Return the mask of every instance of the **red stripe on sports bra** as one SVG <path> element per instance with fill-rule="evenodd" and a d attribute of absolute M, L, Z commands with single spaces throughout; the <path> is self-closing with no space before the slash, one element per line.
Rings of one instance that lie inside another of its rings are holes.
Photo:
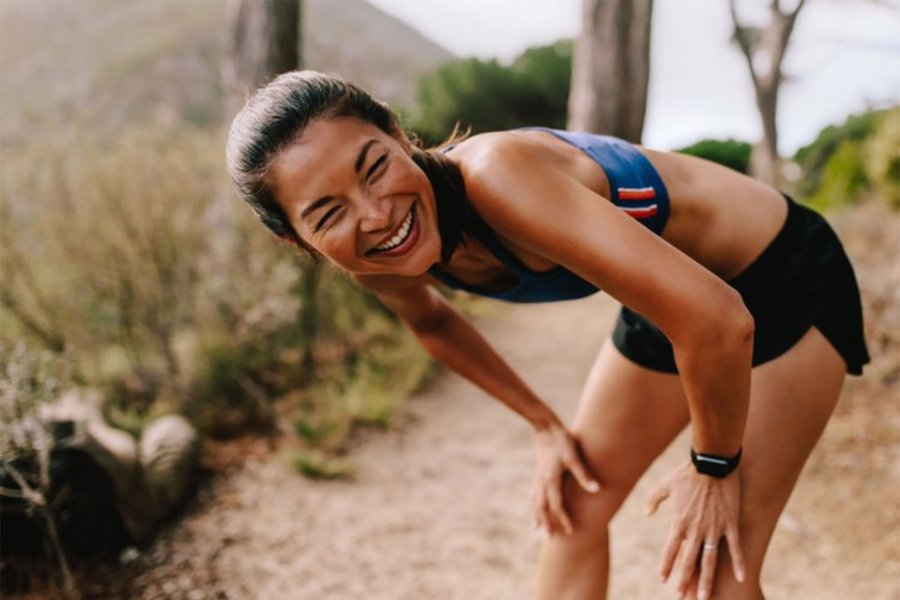
<path fill-rule="evenodd" d="M 637 208 L 622 208 L 625 212 L 633 217 L 638 219 L 650 217 L 657 215 L 658 208 L 656 204 L 654 204 L 647 207 Z"/>
<path fill-rule="evenodd" d="M 618 198 L 621 200 L 644 200 L 653 199 L 656 197 L 656 193 L 653 187 L 646 187 L 644 188 L 618 188 Z"/>

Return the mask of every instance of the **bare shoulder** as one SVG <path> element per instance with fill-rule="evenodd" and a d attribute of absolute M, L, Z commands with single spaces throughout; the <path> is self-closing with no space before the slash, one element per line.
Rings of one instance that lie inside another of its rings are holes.
<path fill-rule="evenodd" d="M 498 166 L 531 156 L 537 155 L 544 158 L 552 153 L 552 149 L 543 141 L 532 132 L 520 130 L 513 130 L 478 134 L 465 140 L 452 150 L 449 154 L 460 167 L 463 172 L 464 176 L 471 176 L 482 175 L 486 172 Z"/>
<path fill-rule="evenodd" d="M 510 131 L 481 134 L 474 136 L 455 149 L 452 157 L 458 164 L 463 176 L 469 201 L 482 218 L 491 225 L 503 230 L 502 223 L 528 203 L 540 202 L 544 199 L 558 197 L 560 181 L 566 180 L 571 183 L 578 183 L 577 168 L 572 162 L 580 158 L 580 153 L 569 154 L 569 147 L 539 132 L 519 131 Z"/>

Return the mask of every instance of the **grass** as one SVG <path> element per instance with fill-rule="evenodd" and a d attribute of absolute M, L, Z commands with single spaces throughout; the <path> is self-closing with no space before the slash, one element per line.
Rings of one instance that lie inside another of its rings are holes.
<path fill-rule="evenodd" d="M 325 454 L 320 451 L 312 450 L 303 450 L 288 453 L 284 456 L 297 472 L 311 479 L 322 480 L 347 480 L 352 478 L 354 474 L 354 469 L 348 462 Z"/>

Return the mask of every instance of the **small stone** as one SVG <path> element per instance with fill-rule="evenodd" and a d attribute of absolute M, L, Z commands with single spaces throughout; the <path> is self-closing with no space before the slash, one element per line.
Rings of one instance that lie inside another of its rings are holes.
<path fill-rule="evenodd" d="M 124 566 L 131 563 L 136 560 L 140 557 L 140 553 L 138 549 L 134 547 L 126 547 L 120 554 L 119 559 L 119 563 Z"/>

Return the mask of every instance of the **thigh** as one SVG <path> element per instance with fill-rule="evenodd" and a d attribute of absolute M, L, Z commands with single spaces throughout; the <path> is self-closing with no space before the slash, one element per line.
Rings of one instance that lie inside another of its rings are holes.
<path fill-rule="evenodd" d="M 756 598 L 749 588 L 756 588 L 766 551 L 774 529 L 810 453 L 821 435 L 838 399 L 845 375 L 846 366 L 842 358 L 816 328 L 811 328 L 797 344 L 782 356 L 753 370 L 751 381 L 751 397 L 740 473 L 742 484 L 741 538 L 751 586 L 737 584 L 731 575 L 730 563 L 727 557 L 719 563 L 715 598 Z"/>
<path fill-rule="evenodd" d="M 578 441 L 586 463 L 601 484 L 601 490 L 594 495 L 586 492 L 569 476 L 564 483 L 564 505 L 574 527 L 573 535 L 551 537 L 542 547 L 536 587 L 536 598 L 605 598 L 608 568 L 608 523 L 639 478 L 653 461 L 686 425 L 690 417 L 678 376 L 645 369 L 625 358 L 608 340 L 604 345 L 588 377 L 571 430 Z"/>
<path fill-rule="evenodd" d="M 603 486 L 602 493 L 595 495 L 587 494 L 572 480 L 567 481 L 565 492 L 566 505 L 572 510 L 574 518 L 596 518 L 605 522 L 611 518 L 636 482 L 649 466 L 689 422 L 688 405 L 678 376 L 651 370 L 638 365 L 625 358 L 608 340 L 604 345 L 587 379 L 571 429 L 578 440 L 588 465 Z"/>

